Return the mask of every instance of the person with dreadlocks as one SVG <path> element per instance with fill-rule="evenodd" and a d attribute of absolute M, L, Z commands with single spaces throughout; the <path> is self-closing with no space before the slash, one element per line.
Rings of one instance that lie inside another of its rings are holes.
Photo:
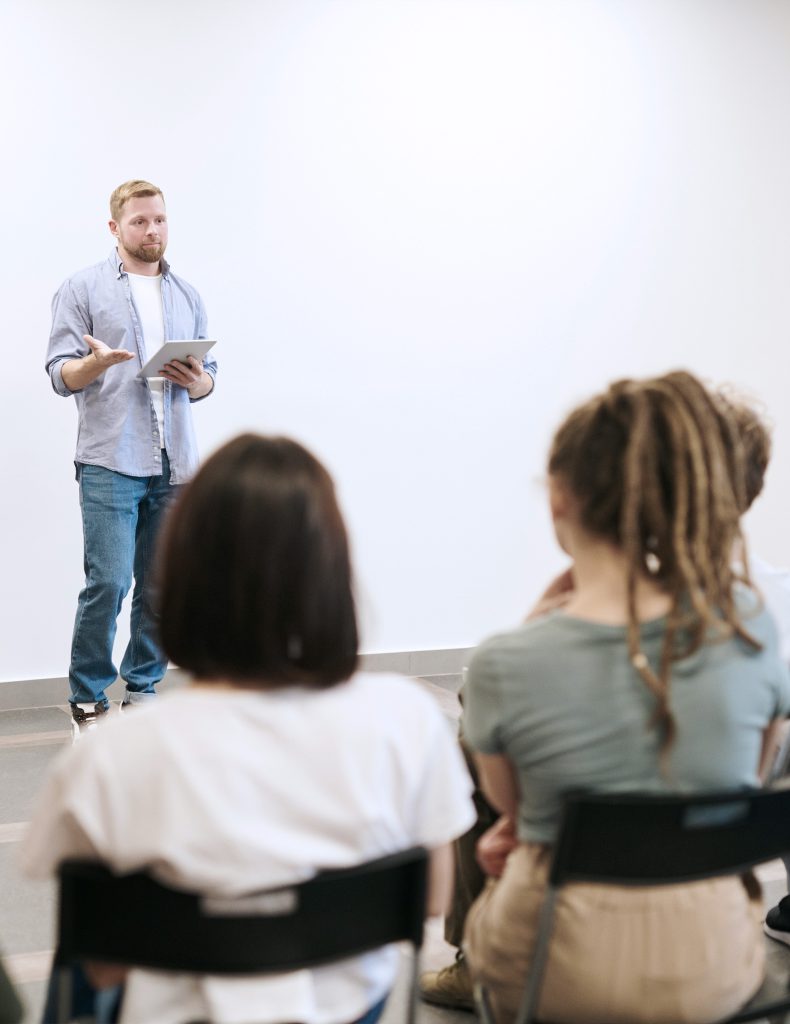
<path fill-rule="evenodd" d="M 652 379 L 619 381 L 571 413 L 555 434 L 548 461 L 550 506 L 557 538 L 573 561 L 573 591 L 561 609 L 484 642 L 471 658 L 465 687 L 464 734 L 475 755 L 485 795 L 504 818 L 495 828 L 514 831 L 517 840 L 467 917 L 465 947 L 471 976 L 487 986 L 499 1024 L 514 1019 L 521 997 L 564 795 L 569 790 L 701 791 L 759 784 L 758 770 L 769 732 L 790 710 L 790 675 L 778 652 L 776 628 L 755 592 L 737 583 L 731 560 L 745 503 L 744 445 L 725 405 L 688 372 L 676 372 Z M 731 1014 L 757 990 L 764 970 L 759 887 L 750 875 L 655 889 L 624 889 L 591 885 L 570 886 L 560 899 L 538 1015 L 557 1024 L 705 1022 Z"/>
<path fill-rule="evenodd" d="M 752 404 L 726 393 L 722 396 L 729 407 L 729 414 L 736 423 L 743 445 L 745 474 L 744 503 L 743 512 L 747 511 L 763 490 L 765 474 L 771 457 L 771 437 L 765 422 Z M 750 553 L 748 559 L 749 574 L 773 619 L 778 630 L 780 654 L 785 663 L 790 663 L 790 574 L 787 570 L 776 567 Z M 775 745 L 765 751 L 761 773 L 766 782 L 778 776 L 786 776 L 790 767 L 790 722 L 785 722 L 776 737 Z M 790 895 L 781 898 L 778 904 L 768 910 L 763 927 L 768 936 L 790 946 Z M 784 862 L 790 892 L 790 858 L 785 857 Z M 736 550 L 736 563 L 746 560 Z"/>
<path fill-rule="evenodd" d="M 772 440 L 770 431 L 760 410 L 752 401 L 738 395 L 729 388 L 721 393 L 726 404 L 728 414 L 734 421 L 743 446 L 744 466 L 744 500 L 743 513 L 747 512 L 763 491 L 765 476 L 772 455 Z M 778 628 L 780 653 L 784 661 L 790 664 L 790 572 L 766 561 L 750 550 L 748 558 L 748 568 L 751 580 L 762 597 Z M 741 553 L 735 550 L 735 564 L 740 564 L 743 560 Z"/>

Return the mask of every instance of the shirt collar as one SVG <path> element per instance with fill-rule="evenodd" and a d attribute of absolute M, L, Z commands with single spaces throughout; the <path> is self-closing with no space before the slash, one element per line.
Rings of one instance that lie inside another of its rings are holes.
<path fill-rule="evenodd" d="M 109 259 L 115 270 L 116 278 L 119 279 L 126 273 L 123 262 L 121 259 L 117 248 L 112 248 Z M 163 278 L 167 278 L 170 271 L 170 265 L 163 256 L 160 260 L 160 270 Z"/>

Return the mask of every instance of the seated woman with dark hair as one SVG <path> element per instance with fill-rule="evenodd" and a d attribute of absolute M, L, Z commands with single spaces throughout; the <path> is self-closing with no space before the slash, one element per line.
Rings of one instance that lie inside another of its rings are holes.
<path fill-rule="evenodd" d="M 48 876 L 66 856 L 95 856 L 123 873 L 149 867 L 164 882 L 217 895 L 237 895 L 307 878 L 318 870 L 348 866 L 416 844 L 432 850 L 430 912 L 442 912 L 452 868 L 448 843 L 472 823 L 471 786 L 451 732 L 431 698 L 418 685 L 398 677 L 357 673 L 357 630 L 346 532 L 328 473 L 312 455 L 294 441 L 246 435 L 233 440 L 210 458 L 182 495 L 166 525 L 162 551 L 161 602 L 163 647 L 168 657 L 192 674 L 193 683 L 151 705 L 104 724 L 63 756 L 50 775 L 25 843 L 28 872 Z M 126 981 L 120 1021 L 177 1024 L 189 1021 L 326 1024 L 376 1018 L 396 976 L 397 950 L 386 949 L 334 965 L 273 977 L 224 978 L 131 970 Z"/>

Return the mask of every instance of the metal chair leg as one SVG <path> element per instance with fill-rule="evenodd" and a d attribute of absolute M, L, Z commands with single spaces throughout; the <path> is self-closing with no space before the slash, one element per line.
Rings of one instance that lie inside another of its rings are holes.
<path fill-rule="evenodd" d="M 483 1024 L 496 1024 L 495 1018 L 488 993 L 484 986 L 480 983 L 476 983 L 473 987 L 473 996 L 477 1015 Z"/>
<path fill-rule="evenodd" d="M 73 998 L 73 983 L 72 972 L 69 965 L 56 967 L 57 975 L 57 1024 L 69 1024 L 71 1014 Z"/>
<path fill-rule="evenodd" d="M 407 1024 L 416 1024 L 416 1019 L 418 1003 L 418 991 L 420 971 L 421 957 L 420 950 L 415 948 L 411 952 L 411 966 L 409 974 L 409 985 L 407 1019 Z"/>
<path fill-rule="evenodd" d="M 515 1024 L 532 1024 L 535 1018 L 548 954 L 553 924 L 554 909 L 557 897 L 557 889 L 550 885 L 546 891 L 539 920 L 535 948 L 526 983 L 524 995 Z"/>

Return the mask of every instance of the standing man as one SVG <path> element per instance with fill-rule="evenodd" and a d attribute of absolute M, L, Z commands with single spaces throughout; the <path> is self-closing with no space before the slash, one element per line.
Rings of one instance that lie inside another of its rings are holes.
<path fill-rule="evenodd" d="M 72 642 L 69 682 L 74 733 L 92 727 L 109 706 L 105 690 L 119 676 L 112 657 L 118 615 L 134 575 L 130 639 L 119 670 L 126 684 L 124 704 L 136 704 L 152 698 L 167 666 L 157 642 L 157 621 L 153 601 L 151 571 L 157 532 L 165 509 L 198 465 L 190 405 L 212 393 L 217 367 L 213 358 L 168 363 L 161 379 L 138 378 L 141 367 L 167 340 L 206 338 L 206 314 L 198 291 L 172 273 L 164 256 L 169 233 L 162 190 L 148 182 L 134 179 L 119 186 L 110 196 L 110 231 L 117 242 L 108 259 L 68 278 L 55 295 L 46 367 L 54 390 L 65 398 L 74 394 L 79 420 L 75 461 L 83 523 L 85 584 L 79 596 Z"/>

